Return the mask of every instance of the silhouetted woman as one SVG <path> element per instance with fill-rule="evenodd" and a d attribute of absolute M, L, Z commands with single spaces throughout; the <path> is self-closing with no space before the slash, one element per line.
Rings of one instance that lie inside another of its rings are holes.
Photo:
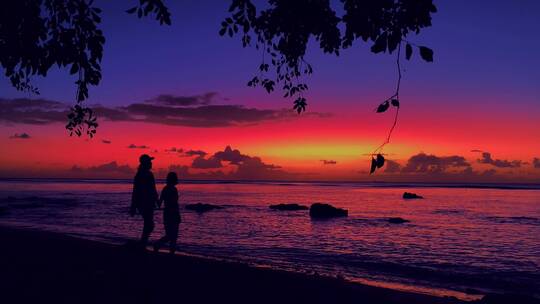
<path fill-rule="evenodd" d="M 137 210 L 143 218 L 144 222 L 143 230 L 140 241 L 142 246 L 146 246 L 150 235 L 154 228 L 153 212 L 158 199 L 158 195 L 156 189 L 154 176 L 151 171 L 153 158 L 146 154 L 144 154 L 139 157 L 140 164 L 134 179 L 133 186 L 132 201 L 130 209 L 130 213 L 133 217 Z"/>
<path fill-rule="evenodd" d="M 179 211 L 178 198 L 178 192 L 175 186 L 178 184 L 178 178 L 176 173 L 170 172 L 167 176 L 166 185 L 163 189 L 158 204 L 159 207 L 163 201 L 164 205 L 163 214 L 163 219 L 165 231 L 165 235 L 154 244 L 154 251 L 158 251 L 162 244 L 169 242 L 169 247 L 170 253 L 174 253 L 176 249 L 176 244 L 178 235 L 179 225 L 181 220 Z"/>

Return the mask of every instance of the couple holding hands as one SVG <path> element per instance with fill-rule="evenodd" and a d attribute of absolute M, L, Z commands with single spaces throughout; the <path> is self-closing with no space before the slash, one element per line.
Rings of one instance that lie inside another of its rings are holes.
<path fill-rule="evenodd" d="M 178 184 L 178 178 L 176 172 L 169 172 L 166 181 L 166 185 L 159 196 L 157 191 L 154 177 L 151 171 L 153 158 L 146 154 L 142 154 L 139 159 L 140 163 L 133 183 L 133 190 L 130 211 L 130 215 L 133 216 L 138 212 L 142 217 L 144 222 L 143 229 L 140 241 L 141 248 L 146 248 L 150 235 L 154 229 L 154 211 L 156 207 L 159 209 L 163 203 L 163 222 L 165 230 L 165 235 L 154 243 L 154 251 L 158 251 L 160 247 L 166 243 L 169 243 L 169 250 L 172 254 L 175 252 L 179 226 L 181 220 L 178 202 L 178 192 L 175 186 Z"/>

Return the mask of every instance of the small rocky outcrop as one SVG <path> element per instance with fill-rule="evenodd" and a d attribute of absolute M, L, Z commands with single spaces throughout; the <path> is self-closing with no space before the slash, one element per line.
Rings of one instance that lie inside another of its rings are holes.
<path fill-rule="evenodd" d="M 184 207 L 188 210 L 196 211 L 197 212 L 201 213 L 206 212 L 217 209 L 223 209 L 223 207 L 221 206 L 213 205 L 211 204 L 198 203 L 194 204 L 188 204 Z"/>
<path fill-rule="evenodd" d="M 423 199 L 423 197 L 414 193 L 406 192 L 404 192 L 403 197 L 403 199 Z"/>
<path fill-rule="evenodd" d="M 327 204 L 319 203 L 315 203 L 311 205 L 309 213 L 312 218 L 324 218 L 341 217 L 348 216 L 348 211 L 344 209 L 335 207 L 331 205 Z"/>
<path fill-rule="evenodd" d="M 286 211 L 292 211 L 305 210 L 310 209 L 306 206 L 301 205 L 294 203 L 290 204 L 280 204 L 270 205 L 269 208 L 273 210 Z"/>
<path fill-rule="evenodd" d="M 400 217 L 392 217 L 388 219 L 388 222 L 392 224 L 400 224 L 410 222 L 409 220 L 404 219 Z"/>

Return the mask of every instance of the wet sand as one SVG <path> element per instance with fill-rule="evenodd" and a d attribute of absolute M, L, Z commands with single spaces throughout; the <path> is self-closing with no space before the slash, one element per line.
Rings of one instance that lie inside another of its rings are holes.
<path fill-rule="evenodd" d="M 127 246 L 116 246 L 47 232 L 0 227 L 0 241 L 2 245 L 0 263 L 0 295 L 4 303 L 280 303 L 452 303 L 464 303 L 454 298 L 442 298 L 363 285 L 332 278 L 250 267 L 246 265 L 187 256 L 136 250 Z"/>

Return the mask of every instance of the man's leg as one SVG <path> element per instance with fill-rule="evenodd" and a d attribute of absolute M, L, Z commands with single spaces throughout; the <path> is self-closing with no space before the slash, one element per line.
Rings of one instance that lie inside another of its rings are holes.
<path fill-rule="evenodd" d="M 149 237 L 154 228 L 153 211 L 154 210 L 148 210 L 141 213 L 144 221 L 143 231 L 141 237 L 141 244 L 145 247 L 148 242 Z"/>

